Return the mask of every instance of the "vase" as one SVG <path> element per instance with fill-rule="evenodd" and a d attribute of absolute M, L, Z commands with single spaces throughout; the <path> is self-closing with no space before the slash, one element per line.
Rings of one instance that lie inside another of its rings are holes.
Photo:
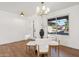
<path fill-rule="evenodd" d="M 42 29 L 41 28 L 39 33 L 41 38 L 45 37 L 44 36 L 44 30 Z"/>

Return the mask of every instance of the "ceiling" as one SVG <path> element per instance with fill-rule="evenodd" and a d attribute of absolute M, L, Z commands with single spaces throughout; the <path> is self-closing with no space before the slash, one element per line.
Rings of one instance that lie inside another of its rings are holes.
<path fill-rule="evenodd" d="M 21 11 L 24 11 L 24 14 L 27 16 L 31 16 L 35 14 L 36 12 L 36 7 L 40 5 L 40 2 L 0 2 L 0 10 L 1 10 L 13 13 L 20 14 Z M 50 8 L 51 12 L 57 11 L 58 10 L 66 8 L 79 4 L 79 2 L 46 2 L 45 5 Z"/>

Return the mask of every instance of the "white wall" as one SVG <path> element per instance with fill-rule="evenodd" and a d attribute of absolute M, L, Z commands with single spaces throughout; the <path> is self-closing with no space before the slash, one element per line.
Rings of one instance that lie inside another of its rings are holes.
<path fill-rule="evenodd" d="M 33 38 L 33 20 L 34 20 L 35 34 L 34 33 L 35 37 L 39 38 L 40 36 L 39 36 L 39 32 L 41 27 L 41 23 L 43 19 L 44 22 L 43 23 L 45 24 L 43 25 L 44 31 L 45 31 L 45 36 L 44 37 L 46 37 L 47 34 L 47 29 L 46 29 L 47 24 L 46 23 L 47 21 L 45 21 L 46 19 L 45 19 L 45 16 L 42 18 L 40 16 L 35 15 L 30 17 L 21 17 L 20 15 L 14 14 L 12 13 L 0 10 L 0 46 L 1 44 L 11 43 L 11 42 L 16 42 L 16 41 L 24 40 L 25 35 L 31 35 L 31 38 Z M 41 20 L 42 19 L 42 20 Z"/>
<path fill-rule="evenodd" d="M 34 22 L 34 28 L 35 30 L 34 35 L 36 38 L 40 38 L 39 31 L 40 33 L 40 29 L 42 28 L 43 25 L 44 33 L 45 31 L 44 36 L 45 37 L 47 37 L 47 17 L 46 19 L 47 15 L 46 17 L 45 15 L 41 17 L 42 16 L 35 15 L 27 18 L 29 19 L 27 20 L 30 20 L 31 26 L 30 28 L 31 32 L 30 31 L 32 38 L 33 36 L 33 20 Z M 44 24 L 42 24 L 42 23 L 43 23 Z"/>
<path fill-rule="evenodd" d="M 41 37 L 39 35 L 39 31 L 41 27 L 41 18 L 42 17 L 38 16 L 35 15 L 27 18 L 18 16 L 18 15 L 3 11 L 0 11 L 0 44 L 10 43 L 13 42 L 17 41 L 24 40 L 24 36 L 27 34 L 28 34 L 32 35 L 30 36 L 33 37 L 33 20 L 35 20 L 35 24 L 34 22 L 35 26 L 35 36 L 37 37 Z M 64 9 L 54 12 L 53 12 L 48 15 L 48 18 L 51 18 L 59 16 L 69 15 L 69 36 L 61 37 L 60 36 L 57 38 L 61 39 L 61 44 L 67 46 L 74 48 L 79 49 L 79 41 L 78 43 L 79 39 L 79 35 L 78 37 L 79 33 L 79 26 L 78 28 L 79 22 L 79 5 L 76 6 L 75 6 L 68 8 Z M 45 32 L 45 36 L 43 37 L 47 37 L 47 17 L 46 19 L 47 16 L 44 16 L 44 18 L 42 18 L 43 22 L 43 27 Z"/>
<path fill-rule="evenodd" d="M 17 41 L 24 40 L 24 35 L 27 34 L 28 34 L 28 29 L 26 28 L 28 28 L 26 24 L 29 22 L 25 21 L 28 19 L 23 17 L 22 17 L 19 15 L 13 14 L 9 12 L 4 11 L 0 11 L 0 44 L 2 44 L 9 43 Z"/>
<path fill-rule="evenodd" d="M 57 37 L 61 40 L 61 44 L 66 46 L 74 48 L 79 49 L 79 29 L 78 24 L 79 26 L 79 5 L 75 5 L 77 6 L 70 7 L 65 9 L 59 10 L 55 12 L 53 12 L 50 14 L 49 14 L 48 18 L 51 18 L 60 16 L 69 15 L 69 36 L 61 36 L 63 37 L 59 36 Z"/>

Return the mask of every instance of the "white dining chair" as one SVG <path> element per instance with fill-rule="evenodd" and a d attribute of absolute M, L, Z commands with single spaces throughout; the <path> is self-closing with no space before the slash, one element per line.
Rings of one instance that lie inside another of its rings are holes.
<path fill-rule="evenodd" d="M 42 39 L 38 39 L 36 42 L 39 44 L 37 46 L 38 56 L 43 55 L 47 55 L 48 57 L 48 53 L 49 47 L 48 42 L 46 38 Z"/>

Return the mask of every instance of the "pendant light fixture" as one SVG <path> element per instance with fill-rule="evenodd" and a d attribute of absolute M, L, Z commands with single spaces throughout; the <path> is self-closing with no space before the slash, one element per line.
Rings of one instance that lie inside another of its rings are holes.
<path fill-rule="evenodd" d="M 24 12 L 23 11 L 19 14 L 22 16 L 24 16 Z"/>

